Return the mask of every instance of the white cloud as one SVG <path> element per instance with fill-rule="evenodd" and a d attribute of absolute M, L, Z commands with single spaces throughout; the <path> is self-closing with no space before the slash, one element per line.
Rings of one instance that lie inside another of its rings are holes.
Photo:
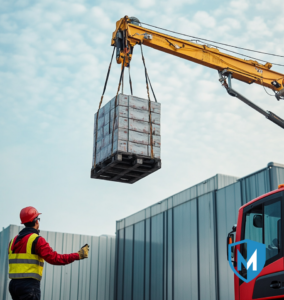
<path fill-rule="evenodd" d="M 215 19 L 206 12 L 204 11 L 199 11 L 197 12 L 196 12 L 193 18 L 194 21 L 202 26 L 210 28 L 215 27 L 216 23 Z"/>

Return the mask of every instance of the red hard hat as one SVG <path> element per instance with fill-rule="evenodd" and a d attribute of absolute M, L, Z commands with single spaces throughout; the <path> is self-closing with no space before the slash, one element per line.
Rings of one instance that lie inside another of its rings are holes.
<path fill-rule="evenodd" d="M 33 207 L 29 206 L 22 209 L 20 213 L 21 224 L 23 224 L 31 222 L 39 215 L 41 214 Z"/>

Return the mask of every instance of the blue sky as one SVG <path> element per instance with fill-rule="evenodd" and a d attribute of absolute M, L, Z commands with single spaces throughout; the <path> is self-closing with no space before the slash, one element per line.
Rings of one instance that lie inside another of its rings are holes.
<path fill-rule="evenodd" d="M 125 15 L 134 16 L 144 22 L 192 35 L 249 48 L 284 55 L 284 47 L 281 41 L 284 31 L 283 18 L 284 2 L 280 0 L 264 1 L 196 1 L 192 0 L 160 1 L 147 0 L 134 2 L 130 1 L 22 1 L 0 0 L 0 223 L 1 227 L 19 223 L 19 213 L 22 207 L 32 205 L 42 212 L 41 229 L 94 235 L 114 234 L 116 221 L 218 173 L 228 174 L 240 177 L 263 167 L 270 161 L 284 163 L 283 130 L 226 93 L 219 83 L 217 72 L 156 50 L 143 48 L 149 74 L 158 100 L 162 105 L 162 170 L 131 186 L 89 179 L 92 156 L 93 113 L 97 110 L 112 50 L 110 42 L 116 21 Z M 235 88 L 264 108 L 284 117 L 284 104 L 267 95 L 261 86 L 233 82 Z M 139 49 L 134 49 L 132 68 L 134 95 L 147 98 L 143 70 Z M 120 67 L 114 62 L 104 101 L 111 99 L 116 92 Z M 284 59 L 257 54 L 257 58 L 284 64 Z M 284 67 L 272 67 L 278 71 L 284 73 Z"/>

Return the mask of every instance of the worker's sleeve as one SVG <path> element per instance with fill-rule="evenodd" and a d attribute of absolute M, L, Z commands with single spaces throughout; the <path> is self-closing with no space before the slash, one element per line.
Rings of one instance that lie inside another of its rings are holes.
<path fill-rule="evenodd" d="M 53 265 L 64 265 L 69 264 L 75 261 L 75 260 L 79 260 L 79 255 L 78 253 L 64 254 L 59 254 L 50 247 L 49 245 L 43 237 L 39 237 L 37 243 L 35 247 L 35 250 L 36 254 L 43 258 L 45 261 Z"/>

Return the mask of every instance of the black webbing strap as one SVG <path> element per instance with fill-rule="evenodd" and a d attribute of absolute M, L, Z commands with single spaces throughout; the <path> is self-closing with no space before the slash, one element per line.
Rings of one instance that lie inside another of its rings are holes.
<path fill-rule="evenodd" d="M 99 105 L 98 112 L 97 110 L 96 125 L 95 141 L 94 148 L 95 146 L 94 160 L 94 168 L 96 165 L 96 154 L 97 146 L 96 148 L 97 141 L 98 123 L 99 111 L 101 107 L 103 100 L 104 95 L 107 85 L 111 68 L 112 63 L 115 50 L 116 47 L 114 45 L 113 52 L 111 58 L 111 59 L 107 74 L 104 86 L 103 91 Z"/>
<path fill-rule="evenodd" d="M 151 90 L 152 91 L 156 103 L 157 101 L 156 97 L 153 89 L 151 83 L 149 76 L 148 76 L 148 80 L 150 85 L 150 84 Z M 148 74 L 147 74 L 148 75 Z"/>
<path fill-rule="evenodd" d="M 112 136 L 112 145 L 111 154 L 113 154 L 113 147 L 114 131 L 115 126 L 116 112 L 117 102 L 117 98 L 120 88 L 124 73 L 125 65 L 125 55 L 124 58 L 123 63 L 120 76 L 119 83 L 116 96 L 115 100 L 114 111 L 113 123 L 112 127 L 113 125 Z"/>
<path fill-rule="evenodd" d="M 152 128 L 152 124 L 151 107 L 151 103 L 149 90 L 148 79 L 149 78 L 148 75 L 147 70 L 143 53 L 142 47 L 142 43 L 140 43 L 142 59 L 145 71 L 146 86 L 148 98 L 149 102 L 148 101 L 149 117 L 150 134 L 150 138 L 151 154 L 151 158 L 154 158 L 153 149 L 153 145 Z"/>

